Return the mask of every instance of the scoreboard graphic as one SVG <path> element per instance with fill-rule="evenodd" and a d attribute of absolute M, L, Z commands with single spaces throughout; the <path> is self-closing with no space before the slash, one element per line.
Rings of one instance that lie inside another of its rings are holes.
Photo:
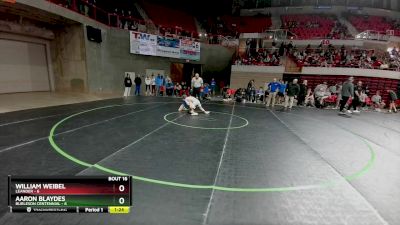
<path fill-rule="evenodd" d="M 8 179 L 8 204 L 10 212 L 21 213 L 129 213 L 132 205 L 132 181 L 130 176 L 100 176 L 46 177 L 33 177 L 9 176 Z"/>

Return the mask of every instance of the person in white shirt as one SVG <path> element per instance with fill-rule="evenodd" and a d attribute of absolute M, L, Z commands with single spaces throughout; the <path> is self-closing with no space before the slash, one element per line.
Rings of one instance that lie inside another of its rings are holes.
<path fill-rule="evenodd" d="M 152 81 L 150 77 L 148 76 L 146 76 L 145 81 L 145 87 L 146 87 L 145 91 L 145 95 L 147 96 L 151 94 L 151 81 Z"/>
<path fill-rule="evenodd" d="M 199 108 L 203 113 L 208 114 L 211 112 L 205 110 L 202 106 L 199 100 L 196 98 L 192 96 L 189 96 L 183 95 L 183 104 L 179 107 L 178 111 L 180 112 L 188 110 L 191 115 L 197 115 L 199 114 L 194 111 L 197 108 Z"/>
<path fill-rule="evenodd" d="M 193 77 L 191 83 L 191 87 L 193 91 L 193 96 L 197 98 L 200 98 L 200 90 L 203 85 L 203 80 L 199 75 L 197 72 L 195 75 L 195 77 Z"/>

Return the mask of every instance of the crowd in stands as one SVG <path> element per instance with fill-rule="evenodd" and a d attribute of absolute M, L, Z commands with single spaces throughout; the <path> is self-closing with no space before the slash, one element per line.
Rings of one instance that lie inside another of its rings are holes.
<path fill-rule="evenodd" d="M 246 65 L 267 66 L 278 66 L 281 64 L 280 61 L 280 56 L 278 52 L 279 51 L 274 50 L 273 52 L 269 49 L 259 49 L 255 55 L 251 55 L 242 57 L 238 57 L 235 61 L 235 65 Z"/>
<path fill-rule="evenodd" d="M 313 87 L 309 86 L 307 80 L 303 80 L 299 85 L 297 78 L 290 82 L 275 79 L 271 82 L 266 82 L 264 87 L 256 88 L 254 80 L 250 80 L 246 88 L 240 88 L 236 90 L 225 88 L 223 94 L 225 101 L 250 102 L 262 104 L 273 107 L 277 104 L 283 104 L 285 108 L 291 108 L 295 98 L 296 104 L 301 107 L 312 107 L 321 108 L 339 109 L 342 98 L 342 82 L 334 83 L 323 82 Z M 372 94 L 367 86 L 362 81 L 358 81 L 354 86 L 354 90 L 353 97 L 345 102 L 346 108 L 353 108 L 354 112 L 367 111 L 376 111 L 381 112 L 387 105 L 390 112 L 397 112 L 395 105 L 398 98 L 395 90 L 388 89 L 384 90 L 378 90 Z M 387 98 L 387 102 L 382 101 L 384 93 Z"/>
<path fill-rule="evenodd" d="M 286 29 L 295 34 L 296 39 L 314 39 L 318 38 L 331 39 L 344 39 L 352 37 L 346 26 L 340 23 L 336 17 L 332 15 L 325 15 L 303 14 L 296 14 L 294 15 L 287 15 L 281 16 L 282 24 L 281 29 Z"/>
<path fill-rule="evenodd" d="M 400 67 L 400 55 L 397 49 L 387 52 L 379 52 L 376 50 L 371 50 L 361 49 L 357 47 L 347 48 L 344 45 L 339 48 L 331 45 L 325 46 L 321 44 L 315 48 L 313 48 L 309 45 L 304 49 L 301 50 L 295 46 L 290 50 L 289 55 L 297 64 L 300 67 L 304 66 L 323 67 L 349 67 L 353 68 L 376 69 L 389 69 L 399 71 Z"/>
<path fill-rule="evenodd" d="M 281 66 L 281 57 L 283 57 L 288 48 L 292 48 L 293 46 L 292 42 L 290 42 L 287 45 L 283 43 L 278 47 L 276 42 L 272 42 L 272 48 L 257 48 L 257 43 L 254 44 L 254 42 L 257 42 L 256 39 L 247 39 L 246 44 L 245 54 L 238 56 L 234 63 L 236 65 L 246 65 L 269 66 Z"/>

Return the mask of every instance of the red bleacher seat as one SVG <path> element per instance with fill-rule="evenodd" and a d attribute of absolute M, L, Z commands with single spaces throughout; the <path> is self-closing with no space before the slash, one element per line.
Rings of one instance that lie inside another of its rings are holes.
<path fill-rule="evenodd" d="M 172 8 L 158 4 L 153 4 L 143 0 L 142 5 L 143 7 L 149 17 L 156 25 L 160 25 L 164 27 L 173 28 L 177 26 L 181 27 L 184 30 L 192 32 L 198 32 L 195 24 L 194 17 L 185 11 Z"/>

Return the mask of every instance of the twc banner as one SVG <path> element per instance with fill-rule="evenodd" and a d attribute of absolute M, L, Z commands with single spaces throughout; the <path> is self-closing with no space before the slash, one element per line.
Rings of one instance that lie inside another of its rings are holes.
<path fill-rule="evenodd" d="M 176 58 L 180 58 L 180 40 L 178 39 L 167 37 L 157 36 L 157 56 L 167 57 Z"/>
<path fill-rule="evenodd" d="M 186 40 L 182 39 L 180 45 L 181 43 L 180 54 L 180 58 L 185 59 L 193 60 L 198 61 L 200 60 L 200 44 L 201 43 L 190 40 Z"/>
<path fill-rule="evenodd" d="M 130 52 L 134 54 L 151 55 L 155 56 L 157 52 L 157 37 L 158 36 L 149 34 L 131 31 L 130 34 Z"/>

